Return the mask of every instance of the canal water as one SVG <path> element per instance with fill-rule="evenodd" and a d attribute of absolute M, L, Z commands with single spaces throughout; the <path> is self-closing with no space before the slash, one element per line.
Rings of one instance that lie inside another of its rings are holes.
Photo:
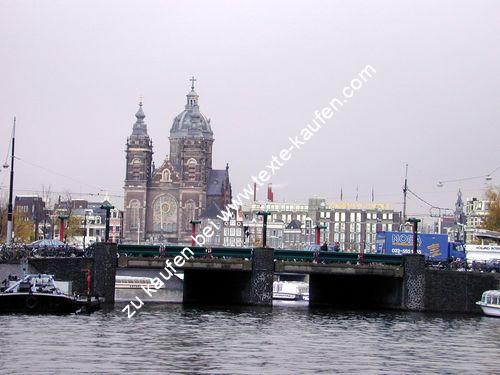
<path fill-rule="evenodd" d="M 130 320 L 121 312 L 122 304 L 109 311 L 101 311 L 88 316 L 0 316 L 0 374 L 62 374 L 93 373 L 128 374 L 181 373 L 209 374 L 362 373 L 402 374 L 457 373 L 463 374 L 500 373 L 500 319 L 477 316 L 456 316 L 386 311 L 378 312 L 311 310 L 307 305 L 282 302 L 271 308 L 186 308 L 179 304 L 147 304 Z"/>

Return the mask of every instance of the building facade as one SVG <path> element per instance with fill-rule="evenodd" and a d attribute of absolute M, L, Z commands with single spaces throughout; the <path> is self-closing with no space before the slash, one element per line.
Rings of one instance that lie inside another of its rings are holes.
<path fill-rule="evenodd" d="M 218 211 L 206 212 L 202 222 L 201 228 L 213 222 L 219 228 L 207 243 L 212 246 L 262 246 L 263 217 L 257 213 L 261 211 L 269 212 L 267 227 L 267 245 L 274 248 L 303 249 L 316 242 L 316 225 L 322 226 L 320 241 L 332 244 L 338 243 L 341 251 L 375 251 L 376 237 L 376 231 L 399 231 L 401 215 L 386 204 L 378 203 L 338 202 L 328 203 L 323 199 L 314 198 L 305 203 L 267 202 L 253 202 L 242 207 L 238 212 L 234 212 L 231 220 L 224 222 L 217 217 Z"/>
<path fill-rule="evenodd" d="M 190 243 L 191 221 L 199 219 L 202 212 L 212 207 L 224 207 L 231 199 L 231 188 L 228 167 L 220 170 L 212 168 L 212 149 L 214 140 L 210 120 L 200 112 L 198 101 L 199 97 L 192 84 L 191 90 L 187 95 L 187 102 L 184 110 L 174 118 L 169 137 L 170 145 L 169 153 L 159 168 L 155 168 L 153 161 L 153 144 L 148 134 L 142 104 L 140 103 L 132 133 L 126 143 L 126 173 L 124 191 L 124 223 L 123 234 L 125 242 L 176 243 Z"/>
<path fill-rule="evenodd" d="M 80 248 L 84 248 L 97 242 L 105 241 L 106 217 L 106 210 L 100 207 L 103 205 L 110 205 L 110 202 L 106 200 L 102 202 L 93 202 L 82 199 L 74 199 L 66 201 L 60 201 L 54 205 L 51 221 L 54 229 L 53 238 L 58 238 L 60 221 L 58 218 L 62 214 L 68 217 L 65 221 L 65 241 L 70 245 Z M 109 242 L 118 243 L 120 242 L 122 230 L 122 211 L 116 208 L 111 208 L 110 213 Z"/>
<path fill-rule="evenodd" d="M 475 231 L 481 228 L 483 224 L 484 220 L 489 213 L 489 207 L 490 203 L 488 200 L 480 199 L 474 197 L 467 200 L 465 204 L 465 212 L 466 222 L 465 229 L 466 239 L 466 243 L 473 243 L 478 241 L 475 235 Z"/>
<path fill-rule="evenodd" d="M 16 195 L 14 202 L 14 210 L 20 214 L 19 218 L 33 223 L 33 240 L 44 238 L 47 227 L 47 220 L 48 216 L 46 208 L 46 204 L 40 196 L 36 195 Z"/>

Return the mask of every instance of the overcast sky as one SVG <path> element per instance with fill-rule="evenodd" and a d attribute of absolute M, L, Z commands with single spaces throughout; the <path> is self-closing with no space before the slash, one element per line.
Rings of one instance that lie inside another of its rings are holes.
<path fill-rule="evenodd" d="M 375 68 L 377 73 L 272 179 L 277 200 L 303 201 L 314 195 L 337 201 L 342 185 L 345 200 L 354 200 L 359 185 L 359 201 L 369 201 L 373 185 L 376 200 L 390 203 L 401 211 L 404 163 L 409 162 L 409 187 L 431 203 L 443 207 L 453 207 L 459 186 L 467 197 L 484 194 L 485 180 L 479 179 L 436 186 L 437 181 L 483 175 L 500 166 L 500 74 L 500 32 L 498 24 L 500 1 L 305 1 L 301 2 L 127 1 L 0 1 L 0 156 L 6 157 L 13 115 L 18 119 L 16 146 L 16 190 L 24 195 L 50 185 L 52 192 L 96 193 L 100 190 L 121 196 L 125 169 L 125 143 L 133 125 L 139 96 L 143 96 L 148 131 L 153 140 L 156 165 L 160 165 L 168 151 L 168 138 L 172 120 L 184 107 L 191 75 L 196 75 L 201 111 L 212 120 L 214 135 L 214 168 L 223 168 L 228 161 L 234 194 L 238 192 L 299 130 L 309 123 L 315 111 L 327 105 L 367 64 Z M 428 206 L 410 198 L 410 214 L 428 214 Z M 0 172 L 2 192 L 8 185 L 8 169 Z M 493 182 L 500 185 L 500 171 L 495 172 Z M 113 197 L 114 204 L 122 205 L 122 197 Z"/>

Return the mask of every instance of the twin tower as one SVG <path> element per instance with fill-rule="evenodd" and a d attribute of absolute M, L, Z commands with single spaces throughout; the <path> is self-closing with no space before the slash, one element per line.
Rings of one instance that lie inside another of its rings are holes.
<path fill-rule="evenodd" d="M 231 201 L 231 185 L 229 179 L 228 166 L 222 170 L 212 169 L 212 150 L 214 140 L 210 120 L 199 111 L 199 97 L 195 90 L 193 77 L 190 91 L 187 95 L 187 102 L 184 110 L 174 118 L 169 137 L 170 153 L 159 168 L 155 168 L 153 160 L 153 143 L 148 134 L 142 102 L 140 102 L 132 132 L 126 143 L 126 173 L 124 189 L 124 212 L 123 233 L 124 241 L 128 243 L 190 243 L 191 221 L 198 219 L 205 210 L 221 209 Z"/>

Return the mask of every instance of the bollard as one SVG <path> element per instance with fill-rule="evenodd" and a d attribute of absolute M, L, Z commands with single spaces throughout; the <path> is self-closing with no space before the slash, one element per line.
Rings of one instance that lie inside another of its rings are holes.
<path fill-rule="evenodd" d="M 314 251 L 314 263 L 320 263 L 320 250 L 318 249 Z"/>
<path fill-rule="evenodd" d="M 207 247 L 205 250 L 205 259 L 210 259 L 214 258 L 212 256 L 212 251 L 211 247 Z"/>

